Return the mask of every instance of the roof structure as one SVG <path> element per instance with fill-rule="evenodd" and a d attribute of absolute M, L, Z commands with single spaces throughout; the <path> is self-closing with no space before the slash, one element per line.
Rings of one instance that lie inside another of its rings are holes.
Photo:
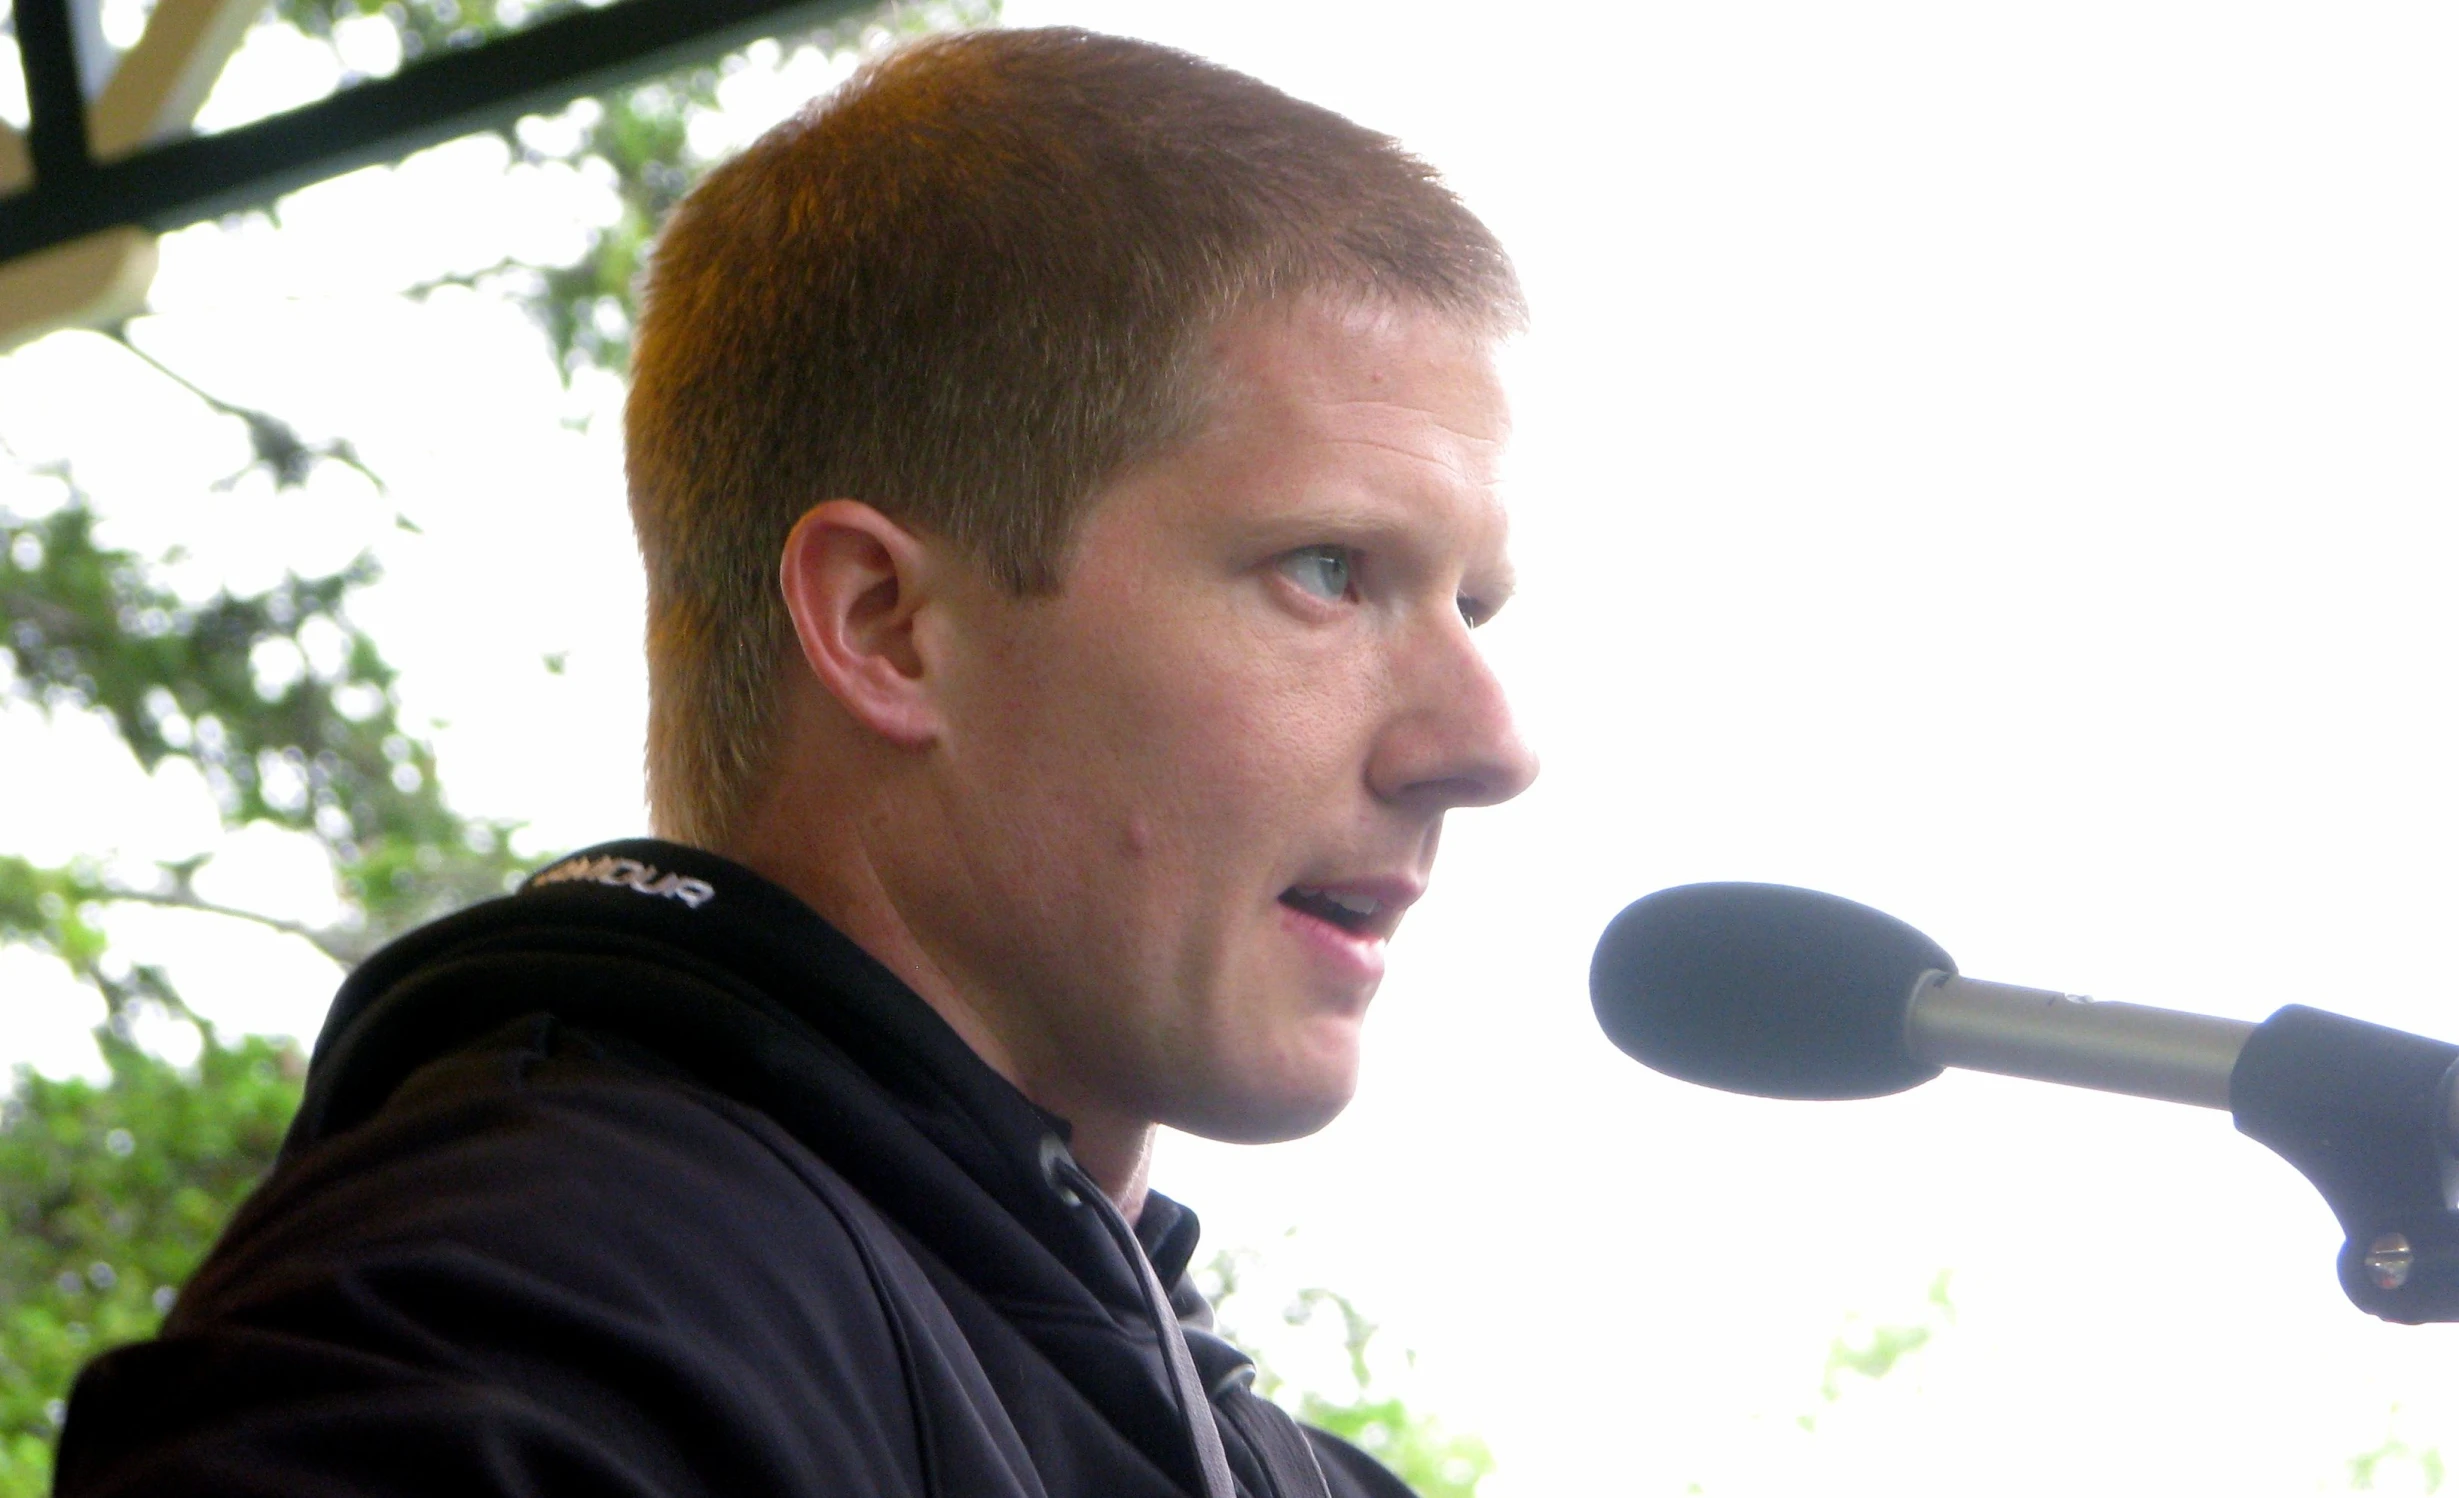
<path fill-rule="evenodd" d="M 14 22 L 31 114 L 25 132 L 0 126 L 0 351 L 61 326 L 109 324 L 141 308 L 155 268 L 155 234 L 264 202 L 312 182 L 409 153 L 725 52 L 762 36 L 825 25 L 870 8 L 871 0 L 615 0 L 406 66 L 391 76 L 350 85 L 322 100 L 210 136 L 192 133 L 195 115 L 265 0 L 158 0 L 140 40 L 116 61 L 101 34 L 98 0 L 13 0 Z"/>

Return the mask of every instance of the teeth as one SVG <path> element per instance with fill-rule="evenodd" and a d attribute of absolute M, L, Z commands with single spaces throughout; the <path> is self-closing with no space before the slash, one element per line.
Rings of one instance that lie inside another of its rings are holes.
<path fill-rule="evenodd" d="M 1377 912 L 1380 902 L 1374 898 L 1314 887 L 1299 886 L 1296 891 L 1303 897 L 1324 900 L 1354 915 L 1368 916 Z"/>

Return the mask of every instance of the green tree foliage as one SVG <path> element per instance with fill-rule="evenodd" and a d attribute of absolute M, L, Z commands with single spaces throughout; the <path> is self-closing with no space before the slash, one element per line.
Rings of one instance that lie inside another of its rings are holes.
<path fill-rule="evenodd" d="M 1886 1323 L 1865 1327 L 1850 1324 L 1830 1341 L 1819 1389 L 1822 1402 L 1832 1406 L 1845 1395 L 1847 1373 L 1873 1383 L 1889 1375 L 1903 1360 L 1929 1346 L 1936 1334 L 1956 1320 L 1956 1308 L 1950 1293 L 1953 1271 L 1941 1268 L 1931 1280 L 1920 1319 L 1901 1323 Z M 1817 1416 L 1804 1413 L 1796 1421 L 1804 1431 L 1815 1430 Z"/>
<path fill-rule="evenodd" d="M 87 1358 L 103 1348 L 151 1335 L 234 1208 L 268 1168 L 298 1102 L 301 1062 L 294 1050 L 257 1037 L 228 1046 L 209 1032 L 193 1069 L 179 1069 L 112 1033 L 102 1036 L 111 1075 L 105 1084 L 27 1076 L 0 1112 L 0 1498 L 36 1498 L 48 1491 L 52 1445 L 68 1383 Z"/>
<path fill-rule="evenodd" d="M 1257 1392 L 1280 1403 L 1299 1419 L 1348 1439 L 1368 1451 L 1426 1498 L 1471 1498 L 1495 1465 L 1490 1450 L 1478 1437 L 1449 1430 L 1438 1420 L 1412 1408 L 1377 1376 L 1374 1342 L 1379 1330 L 1346 1295 L 1320 1287 L 1301 1288 L 1290 1297 L 1278 1316 L 1281 1332 L 1338 1340 L 1334 1357 L 1307 1359 L 1310 1369 L 1326 1364 L 1335 1371 L 1300 1387 L 1287 1376 L 1281 1362 L 1306 1352 L 1247 1316 L 1249 1305 L 1240 1298 L 1253 1254 L 1227 1250 L 1214 1256 L 1201 1276 L 1225 1334 L 1257 1359 Z"/>
<path fill-rule="evenodd" d="M 630 89 L 578 102 L 563 116 L 573 131 L 510 129 L 501 132 L 517 159 L 531 165 L 558 162 L 611 184 L 617 209 L 610 221 L 590 227 L 582 254 L 559 266 L 507 259 L 484 269 L 447 275 L 412 289 L 415 295 L 449 285 L 493 285 L 520 299 L 540 324 L 566 377 L 590 367 L 620 374 L 629 361 L 635 281 L 656 228 L 693 181 L 700 165 L 689 143 L 692 119 L 716 108 L 719 79 L 743 62 L 739 56 L 683 70 Z M 356 20 L 380 20 L 394 27 L 404 61 L 465 46 L 587 7 L 578 0 L 276 0 L 271 15 L 307 35 L 333 41 L 337 25 Z M 997 0 L 938 0 L 924 4 L 891 4 L 787 41 L 787 46 L 845 51 L 872 28 L 907 34 L 987 24 L 997 16 Z"/>
<path fill-rule="evenodd" d="M 2448 1475 L 2440 1447 L 2429 1445 L 2420 1448 L 2402 1437 L 2398 1429 L 2400 1410 L 2395 1404 L 2391 1411 L 2391 1428 L 2380 1445 L 2348 1459 L 2349 1489 L 2361 1492 L 2379 1491 L 2386 1485 L 2394 1489 L 2419 1490 L 2427 1494 L 2437 1493 Z"/>
<path fill-rule="evenodd" d="M 193 891 L 194 862 L 165 865 L 148 885 L 116 881 L 91 863 L 46 869 L 0 854 L 0 937 L 32 943 L 58 957 L 116 1008 L 142 998 L 178 1007 L 159 974 L 114 969 L 91 909 L 118 900 L 239 915 L 295 932 L 346 964 L 408 926 L 502 889 L 517 869 L 505 824 L 470 822 L 451 811 L 435 778 L 433 750 L 398 722 L 393 675 L 373 640 L 349 621 L 347 596 L 377 575 L 367 557 L 327 577 L 290 577 L 268 591 L 188 602 L 164 584 L 145 558 L 97 542 L 93 507 L 63 468 L 51 470 L 66 499 L 39 519 L 0 515 L 0 615 L 7 619 L 8 692 L 47 711 L 100 711 L 146 770 L 182 758 L 198 769 L 227 825 L 271 824 L 314 838 L 327 852 L 351 910 L 348 924 L 321 932 L 207 903 Z"/>
<path fill-rule="evenodd" d="M 495 284 L 521 299 L 544 330 L 566 377 L 587 366 L 620 373 L 628 363 L 634 282 L 655 228 L 693 180 L 687 130 L 693 114 L 713 108 L 720 65 L 711 63 L 599 98 L 577 101 L 568 114 L 581 128 L 548 146 L 545 133 L 511 128 L 501 132 L 518 159 L 533 165 L 553 160 L 601 175 L 613 184 L 619 211 L 612 222 L 591 227 L 581 256 L 561 265 L 537 265 L 509 258 L 482 270 L 451 274 L 411 289 L 419 295 L 447 285 Z M 392 25 L 405 63 L 587 8 L 577 0 L 276 0 L 271 12 L 277 22 L 332 43 L 337 23 L 378 20 Z M 872 20 L 867 15 L 850 25 L 799 39 L 803 44 L 842 45 Z M 961 7 L 961 15 L 923 17 L 918 23 L 986 20 L 988 7 Z"/>

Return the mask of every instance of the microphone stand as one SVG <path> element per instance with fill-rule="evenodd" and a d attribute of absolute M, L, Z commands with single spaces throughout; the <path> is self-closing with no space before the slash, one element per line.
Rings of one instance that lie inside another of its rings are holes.
<path fill-rule="evenodd" d="M 2347 1237 L 2337 1259 L 2340 1283 L 2354 1305 L 2382 1319 L 2409 1324 L 2459 1320 L 2459 1156 L 2454 1154 L 2454 1073 L 2459 1071 L 2459 1047 L 2304 1006 L 2291 1004 L 2253 1029 L 2228 1079 L 2229 1104 L 2237 1129 L 2281 1155 L 2319 1190 Z"/>
<path fill-rule="evenodd" d="M 1734 1091 L 1793 1098 L 1877 1097 L 1922 1084 L 1950 1065 L 2229 1110 L 2238 1129 L 2283 1157 L 2321 1193 L 2346 1236 L 2336 1264 L 2344 1292 L 2359 1309 L 2398 1323 L 2459 1322 L 2459 1046 L 2295 1004 L 2258 1025 L 1965 978 L 1938 944 L 1896 918 L 1829 894 L 1777 885 L 1725 883 L 1663 889 L 1628 906 L 1604 931 L 1590 969 L 1591 997 L 1608 1038 L 1634 1058 L 1678 1078 Z"/>
<path fill-rule="evenodd" d="M 1934 969 L 1919 980 L 1906 1015 L 1906 1055 L 1919 1064 L 1983 1070 L 2230 1111 L 2238 1129 L 2283 1157 L 2320 1191 L 2347 1237 L 2337 1262 L 2341 1285 L 2360 1310 L 2406 1324 L 2459 1320 L 2459 1046 L 2295 1004 L 2256 1024 L 1982 981 Z"/>

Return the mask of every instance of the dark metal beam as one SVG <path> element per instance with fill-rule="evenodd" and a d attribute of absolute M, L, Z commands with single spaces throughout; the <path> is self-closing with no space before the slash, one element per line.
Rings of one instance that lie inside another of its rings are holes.
<path fill-rule="evenodd" d="M 15 29 L 30 110 L 27 147 L 37 181 L 72 192 L 91 167 L 86 121 L 86 105 L 68 0 L 14 0 Z"/>
<path fill-rule="evenodd" d="M 321 101 L 215 135 L 186 138 L 99 165 L 85 159 L 83 99 L 73 92 L 77 156 L 85 168 L 59 167 L 45 177 L 42 136 L 30 140 L 37 176 L 31 190 L 0 198 L 0 262 L 114 226 L 130 223 L 161 231 L 264 202 L 309 183 L 562 106 L 575 99 L 709 58 L 759 37 L 821 25 L 871 9 L 875 0 L 621 0 L 406 67 L 391 77 L 350 86 Z M 62 42 L 43 67 L 47 77 L 64 56 L 76 87 L 64 0 L 14 0 L 38 132 L 48 94 L 35 94 L 36 48 L 27 41 L 28 21 L 41 12 L 37 35 L 56 17 Z"/>

